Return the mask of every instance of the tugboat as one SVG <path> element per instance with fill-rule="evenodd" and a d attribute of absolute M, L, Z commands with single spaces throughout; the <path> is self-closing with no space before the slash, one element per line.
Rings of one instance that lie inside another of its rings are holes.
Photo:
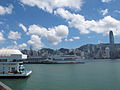
<path fill-rule="evenodd" d="M 25 77 L 29 76 L 32 72 L 31 70 L 26 70 L 24 66 L 22 64 L 23 62 L 18 61 L 21 60 L 27 59 L 27 55 L 22 54 L 19 50 L 13 49 L 0 49 L 0 78 L 3 77 L 7 77 L 5 78 L 10 77 L 16 77 L 14 78 L 21 77 Z"/>

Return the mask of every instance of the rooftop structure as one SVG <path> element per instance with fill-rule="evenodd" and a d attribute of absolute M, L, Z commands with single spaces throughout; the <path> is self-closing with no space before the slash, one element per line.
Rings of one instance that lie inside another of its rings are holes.
<path fill-rule="evenodd" d="M 16 60 L 27 59 L 27 55 L 20 53 L 22 52 L 16 49 L 0 49 L 0 60 L 8 60 L 6 61 Z"/>
<path fill-rule="evenodd" d="M 21 62 L 18 60 L 27 59 L 27 55 L 20 53 L 22 52 L 16 49 L 0 49 L 0 77 L 25 77 L 29 76 L 32 72 L 31 70 L 26 70 L 24 66 L 21 64 L 24 62 Z"/>

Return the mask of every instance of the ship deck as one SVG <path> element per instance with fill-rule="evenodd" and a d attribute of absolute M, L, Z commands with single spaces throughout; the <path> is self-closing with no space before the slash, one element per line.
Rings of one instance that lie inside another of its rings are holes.
<path fill-rule="evenodd" d="M 24 72 L 26 73 L 18 74 L 0 74 L 0 78 L 6 77 L 4 78 L 11 78 L 9 77 L 13 78 L 12 77 L 18 78 L 21 77 L 25 78 L 23 77 L 27 77 L 31 75 L 32 71 L 31 70 L 29 71 Z"/>

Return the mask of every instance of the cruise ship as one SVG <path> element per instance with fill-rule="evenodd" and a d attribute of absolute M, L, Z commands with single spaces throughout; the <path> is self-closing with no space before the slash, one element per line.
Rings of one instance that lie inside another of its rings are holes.
<path fill-rule="evenodd" d="M 68 61 L 72 61 L 73 59 L 73 61 L 78 60 L 80 60 L 80 57 L 76 55 L 55 55 L 51 57 L 53 58 L 51 59 L 56 60 Z"/>
<path fill-rule="evenodd" d="M 81 58 L 79 56 L 75 55 L 55 55 L 53 56 L 48 59 L 47 59 L 41 63 L 50 64 L 71 64 L 84 63 L 83 59 L 82 61 Z"/>
<path fill-rule="evenodd" d="M 23 62 L 19 62 L 18 60 L 22 60 L 27 59 L 27 55 L 22 54 L 19 50 L 13 49 L 0 49 L 0 77 L 26 77 L 28 76 L 33 72 L 30 70 L 25 69 L 24 65 L 23 67 Z"/>

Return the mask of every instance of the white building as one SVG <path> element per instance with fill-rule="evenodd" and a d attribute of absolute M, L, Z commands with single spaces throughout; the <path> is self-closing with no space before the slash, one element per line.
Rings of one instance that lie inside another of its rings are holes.
<path fill-rule="evenodd" d="M 27 59 L 27 55 L 22 54 L 21 51 L 20 51 L 16 49 L 0 49 L 0 77 L 1 75 L 5 76 L 2 74 L 15 73 L 22 73 L 24 70 L 24 66 L 23 68 L 22 62 L 16 62 L 12 60 L 14 60 L 18 61 L 17 60 Z"/>
<path fill-rule="evenodd" d="M 20 53 L 22 52 L 16 49 L 0 49 L 0 62 L 2 59 L 2 61 L 6 60 L 9 61 L 16 60 L 27 59 L 27 55 Z"/>
<path fill-rule="evenodd" d="M 106 58 L 110 58 L 110 48 L 108 47 L 105 48 Z"/>

